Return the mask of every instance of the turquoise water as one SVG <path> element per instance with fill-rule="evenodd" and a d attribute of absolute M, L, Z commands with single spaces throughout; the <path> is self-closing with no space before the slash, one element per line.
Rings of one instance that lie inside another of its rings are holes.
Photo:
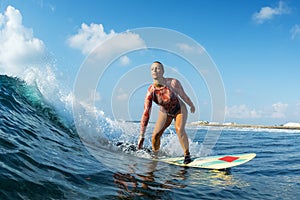
<path fill-rule="evenodd" d="M 257 158 L 243 165 L 238 166 L 226 171 L 218 171 L 179 167 L 147 159 L 148 152 L 137 153 L 131 146 L 120 148 L 115 146 L 118 142 L 135 143 L 137 137 L 134 131 L 138 125 L 130 122 L 111 122 L 103 120 L 98 120 L 97 126 L 101 127 L 104 135 L 100 137 L 96 132 L 89 131 L 88 138 L 83 138 L 79 136 L 70 117 L 58 114 L 55 107 L 45 101 L 43 97 L 35 87 L 29 86 L 20 80 L 6 76 L 0 76 L 0 199 L 273 199 L 299 199 L 300 193 L 300 132 L 288 130 L 248 129 L 224 129 L 210 155 L 242 153 L 257 153 Z M 201 144 L 207 132 L 207 127 L 189 127 L 187 131 L 191 139 L 191 153 L 197 155 L 200 149 L 205 150 Z M 162 140 L 162 150 L 166 156 L 180 155 L 181 149 L 176 143 L 176 136 L 172 127 Z M 149 137 L 145 143 L 146 147 L 150 146 Z"/>

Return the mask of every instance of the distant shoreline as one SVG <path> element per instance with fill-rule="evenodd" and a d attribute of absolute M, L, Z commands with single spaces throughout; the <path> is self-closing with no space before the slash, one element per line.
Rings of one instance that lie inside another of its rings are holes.
<path fill-rule="evenodd" d="M 300 130 L 300 127 L 295 126 L 291 126 L 273 125 L 274 126 L 266 125 L 259 125 L 241 124 L 205 124 L 196 122 L 188 124 L 191 126 L 200 126 L 207 127 L 205 126 L 218 127 L 235 128 L 248 128 L 265 129 L 281 129 L 296 130 Z"/>
<path fill-rule="evenodd" d="M 279 129 L 296 130 L 300 130 L 300 126 L 296 126 L 278 125 L 260 125 L 242 124 L 237 124 L 233 123 L 225 124 L 212 123 L 206 122 L 192 122 L 187 124 L 188 126 L 192 126 L 209 127 L 214 127 L 231 128 L 246 128 L 263 129 Z M 139 121 L 127 121 L 125 122 L 140 123 L 140 121 Z M 149 122 L 150 124 L 154 124 L 156 122 Z"/>

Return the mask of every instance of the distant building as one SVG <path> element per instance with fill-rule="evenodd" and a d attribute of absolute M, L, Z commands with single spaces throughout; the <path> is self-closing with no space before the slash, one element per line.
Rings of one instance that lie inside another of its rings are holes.
<path fill-rule="evenodd" d="M 207 125 L 210 123 L 207 121 L 195 121 L 197 122 L 192 122 L 191 125 Z"/>
<path fill-rule="evenodd" d="M 236 125 L 236 123 L 234 122 L 225 122 L 227 123 L 223 123 L 223 125 L 228 126 Z"/>
<path fill-rule="evenodd" d="M 218 122 L 209 122 L 209 125 L 220 125 L 220 123 Z"/>
<path fill-rule="evenodd" d="M 283 125 L 285 127 L 300 127 L 300 123 L 293 122 L 289 122 Z"/>

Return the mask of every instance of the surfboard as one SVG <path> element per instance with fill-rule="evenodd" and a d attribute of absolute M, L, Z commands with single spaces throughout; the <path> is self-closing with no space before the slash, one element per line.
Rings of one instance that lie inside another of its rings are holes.
<path fill-rule="evenodd" d="M 201 168 L 210 169 L 227 169 L 231 168 L 235 166 L 241 165 L 253 159 L 256 155 L 255 153 L 250 153 L 246 154 L 240 154 L 222 155 L 214 156 L 200 157 L 196 157 L 192 158 L 192 162 L 188 164 L 183 163 L 184 159 L 183 157 L 169 158 L 159 158 L 155 160 L 159 161 L 180 166 L 191 167 Z"/>

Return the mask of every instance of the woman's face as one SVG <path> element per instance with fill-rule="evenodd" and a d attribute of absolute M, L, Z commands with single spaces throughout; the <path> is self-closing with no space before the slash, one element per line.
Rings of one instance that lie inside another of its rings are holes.
<path fill-rule="evenodd" d="M 153 63 L 151 66 L 151 75 L 154 80 L 157 79 L 159 79 L 163 77 L 164 71 L 163 67 L 158 63 Z"/>

